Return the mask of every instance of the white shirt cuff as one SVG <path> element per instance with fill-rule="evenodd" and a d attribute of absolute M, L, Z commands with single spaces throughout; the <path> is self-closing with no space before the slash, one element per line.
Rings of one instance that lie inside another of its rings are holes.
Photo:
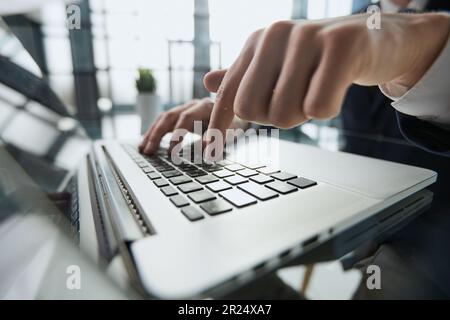
<path fill-rule="evenodd" d="M 385 84 L 379 86 L 384 95 L 393 100 L 392 106 L 398 111 L 407 115 L 414 116 L 422 120 L 428 121 L 443 127 L 448 128 L 450 124 L 450 54 L 450 41 L 447 41 L 447 44 L 435 62 L 414 87 L 408 90 L 399 86 L 390 86 Z"/>

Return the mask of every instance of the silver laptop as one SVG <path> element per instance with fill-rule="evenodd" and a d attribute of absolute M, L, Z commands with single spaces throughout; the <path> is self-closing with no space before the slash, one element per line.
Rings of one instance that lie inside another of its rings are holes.
<path fill-rule="evenodd" d="M 324 244 L 339 257 L 361 243 L 357 239 L 375 238 L 408 218 L 431 201 L 429 197 L 417 193 L 436 181 L 436 173 L 430 170 L 339 152 L 325 151 L 315 147 L 276 140 L 277 154 L 269 152 L 269 157 L 260 157 L 258 150 L 267 150 L 268 139 L 242 139 L 222 160 L 212 164 L 204 163 L 185 150 L 175 162 L 163 145 L 159 153 L 151 157 L 138 153 L 137 142 L 96 141 L 87 161 L 87 168 L 79 174 L 79 181 L 85 181 L 85 170 L 89 172 L 90 200 L 95 211 L 86 213 L 80 212 L 80 224 L 84 218 L 93 216 L 97 226 L 96 237 L 103 255 L 114 255 L 116 251 L 121 253 L 130 275 L 145 294 L 162 298 L 195 298 L 221 294 L 233 290 L 257 277 L 316 251 Z M 279 156 L 277 165 L 269 164 L 271 157 Z M 80 242 L 84 242 L 83 228 L 80 228 Z"/>

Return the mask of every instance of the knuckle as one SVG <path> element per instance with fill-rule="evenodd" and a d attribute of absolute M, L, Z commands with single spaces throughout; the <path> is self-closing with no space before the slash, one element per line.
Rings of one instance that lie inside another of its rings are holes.
<path fill-rule="evenodd" d="M 183 112 L 178 111 L 171 109 L 173 110 L 171 110 L 164 112 L 162 118 L 160 122 L 164 123 L 162 124 L 174 123 L 177 121 L 180 116 L 180 114 Z"/>
<path fill-rule="evenodd" d="M 256 49 L 257 45 L 259 42 L 263 33 L 264 33 L 264 29 L 258 29 L 250 34 L 250 35 L 247 39 L 243 48 L 242 52 L 252 52 Z"/>
<path fill-rule="evenodd" d="M 214 105 L 213 101 L 209 98 L 203 98 L 200 104 L 201 109 L 202 108 L 207 108 L 211 110 L 212 110 L 213 105 Z"/>
<path fill-rule="evenodd" d="M 311 38 L 316 36 L 319 31 L 321 27 L 319 24 L 311 22 L 312 23 L 300 23 L 294 26 L 291 32 L 293 37 L 296 39 L 311 39 Z"/>
<path fill-rule="evenodd" d="M 154 139 L 158 137 L 163 135 L 164 133 L 164 126 L 160 124 L 156 126 L 152 133 L 152 137 L 150 138 Z"/>
<path fill-rule="evenodd" d="M 172 117 L 173 117 L 173 113 L 174 115 L 173 111 L 167 111 L 163 113 L 162 113 L 160 117 L 160 120 L 163 121 L 167 120 Z"/>
<path fill-rule="evenodd" d="M 353 26 L 337 26 L 339 27 L 326 28 L 320 31 L 319 34 L 325 49 L 338 50 L 349 45 L 349 39 L 354 39 L 353 35 L 355 35 Z"/>
<path fill-rule="evenodd" d="M 270 25 L 266 30 L 266 36 L 269 37 L 273 36 L 274 37 L 278 37 L 283 34 L 291 31 L 294 25 L 291 21 L 283 20 L 282 21 L 278 21 Z"/>
<path fill-rule="evenodd" d="M 183 112 L 180 116 L 178 122 L 181 124 L 186 124 L 192 121 L 193 121 L 193 114 L 190 112 Z"/>
<path fill-rule="evenodd" d="M 182 106 L 187 107 L 188 107 L 194 104 L 196 104 L 201 100 L 197 99 L 193 99 L 189 101 L 188 101 Z"/>
<path fill-rule="evenodd" d="M 246 44 L 248 45 L 252 45 L 254 43 L 258 41 L 264 31 L 264 29 L 259 29 L 251 33 L 247 40 Z"/>
<path fill-rule="evenodd" d="M 221 102 L 228 101 L 233 101 L 235 93 L 233 88 L 234 86 L 233 82 L 224 79 L 219 87 L 217 92 L 216 95 L 216 104 Z"/>
<path fill-rule="evenodd" d="M 254 116 L 252 111 L 250 110 L 253 108 L 249 108 L 248 105 L 241 103 L 235 103 L 234 110 L 235 115 L 237 115 L 240 119 L 248 121 L 250 121 L 254 120 Z"/>

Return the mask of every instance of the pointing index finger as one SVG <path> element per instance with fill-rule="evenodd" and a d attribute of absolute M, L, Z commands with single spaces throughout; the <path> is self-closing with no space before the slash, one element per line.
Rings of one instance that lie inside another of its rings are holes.
<path fill-rule="evenodd" d="M 226 73 L 217 91 L 216 101 L 213 108 L 207 132 L 206 133 L 205 138 L 207 146 L 205 150 L 205 153 L 207 157 L 211 154 L 211 143 L 215 135 L 220 133 L 222 138 L 222 145 L 215 143 L 216 147 L 221 148 L 220 150 L 216 149 L 215 155 L 222 154 L 223 148 L 223 143 L 225 143 L 226 131 L 230 126 L 234 118 L 234 102 L 237 91 L 241 81 L 247 69 L 252 57 L 251 53 L 245 52 L 240 56 Z"/>
<path fill-rule="evenodd" d="M 207 133 L 206 134 L 206 142 L 210 143 L 213 136 L 213 133 L 211 129 L 215 129 L 219 130 L 224 139 L 226 130 L 230 125 L 234 117 L 233 105 L 234 101 L 234 97 L 230 97 L 230 94 L 228 93 L 224 95 L 225 86 L 223 81 L 219 88 L 217 92 L 216 101 L 212 111 Z"/>
<path fill-rule="evenodd" d="M 233 103 L 234 105 L 234 97 L 237 90 L 231 90 L 234 84 L 227 80 L 228 76 L 225 76 L 217 92 L 216 101 L 214 105 L 205 139 L 207 145 L 205 151 L 205 158 L 209 161 L 216 159 L 218 159 L 223 152 L 223 146 L 226 140 L 226 131 L 230 126 L 233 120 L 234 116 Z M 220 141 L 215 141 L 220 137 Z"/>

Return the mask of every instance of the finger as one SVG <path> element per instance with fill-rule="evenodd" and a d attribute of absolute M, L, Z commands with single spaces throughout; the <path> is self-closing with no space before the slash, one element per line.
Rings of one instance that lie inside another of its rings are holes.
<path fill-rule="evenodd" d="M 293 25 L 292 22 L 281 21 L 276 23 L 271 26 L 264 32 L 262 40 L 257 49 L 255 55 L 242 79 L 237 92 L 234 107 L 235 112 L 237 116 L 244 120 L 262 123 L 268 123 L 268 109 L 275 85 L 282 66 L 289 35 Z"/>
<path fill-rule="evenodd" d="M 173 128 L 180 113 L 187 109 L 197 102 L 197 100 L 193 100 L 186 103 L 160 115 L 148 131 L 145 138 L 142 149 L 144 153 L 151 155 L 158 149 L 161 139 L 166 133 L 172 131 Z"/>
<path fill-rule="evenodd" d="M 170 114 L 168 113 L 163 115 L 157 123 L 153 127 L 149 136 L 148 141 L 144 149 L 144 153 L 150 155 L 157 151 L 161 140 L 164 135 L 172 130 L 175 124 L 177 118 L 175 114 Z"/>
<path fill-rule="evenodd" d="M 160 115 L 159 115 L 155 122 L 153 123 L 147 131 L 145 135 L 143 140 L 140 145 L 140 150 L 141 152 L 145 152 L 145 148 L 147 148 L 147 150 L 151 150 L 151 146 L 153 142 L 149 140 L 154 129 L 156 127 L 164 113 Z M 178 114 L 180 113 L 194 104 L 198 100 L 193 100 L 181 105 L 174 108 L 169 112 L 173 113 Z M 160 141 L 155 141 L 159 146 Z"/>
<path fill-rule="evenodd" d="M 314 70 L 318 62 L 317 55 L 319 51 L 318 47 L 314 46 L 317 26 L 311 24 L 297 25 L 292 31 L 289 37 L 289 44 L 281 71 L 274 89 L 269 109 L 269 119 L 270 123 L 279 128 L 290 128 L 298 125 L 307 120 L 308 120 L 303 111 L 303 101 L 305 96 Z"/>
<path fill-rule="evenodd" d="M 143 138 L 140 144 L 139 145 L 139 151 L 141 151 L 142 152 L 148 142 L 148 138 L 154 125 L 153 123 L 147 130 L 143 137 Z M 159 115 L 155 121 L 154 123 L 155 123 L 160 120 L 159 119 L 161 115 Z"/>
<path fill-rule="evenodd" d="M 140 149 L 144 149 L 147 143 L 152 131 L 157 123 L 164 114 L 165 113 L 161 114 L 160 114 L 154 122 L 149 128 L 145 134 L 143 138 L 143 140 L 140 145 Z M 172 113 L 174 113 L 178 114 L 190 107 L 198 101 L 199 100 L 191 100 L 182 105 L 176 107 L 169 111 Z"/>
<path fill-rule="evenodd" d="M 313 75 L 303 105 L 303 111 L 307 117 L 317 119 L 325 119 L 332 118 L 338 115 L 348 88 L 352 84 L 353 76 L 354 63 L 342 46 L 346 43 L 341 41 L 332 43 L 323 48 L 323 52 L 317 69 Z"/>
<path fill-rule="evenodd" d="M 253 57 L 256 40 L 251 42 L 250 40 L 238 58 L 231 67 L 225 74 L 217 91 L 216 101 L 213 108 L 208 129 L 205 135 L 206 154 L 212 154 L 208 148 L 209 145 L 217 135 L 221 135 L 222 141 L 222 145 L 218 144 L 217 147 L 220 149 L 215 154 L 222 154 L 224 141 L 225 143 L 226 132 L 233 120 L 234 116 L 234 109 L 233 111 L 235 97 L 240 83 Z M 257 33 L 254 33 L 250 39 L 259 37 Z"/>
<path fill-rule="evenodd" d="M 221 69 L 223 70 L 218 70 L 212 71 L 206 74 L 204 78 L 204 84 L 207 90 L 216 93 L 227 71 L 227 69 Z"/>
<path fill-rule="evenodd" d="M 210 122 L 205 137 L 207 147 L 206 150 L 207 158 L 212 155 L 211 150 L 207 148 L 214 142 L 216 147 L 215 154 L 217 155 L 222 153 L 223 142 L 225 142 L 226 132 L 233 120 L 234 116 L 234 112 L 233 108 L 235 95 L 237 91 L 241 79 L 246 70 L 246 66 L 238 66 L 240 67 L 231 68 L 223 79 L 222 83 L 217 92 L 216 101 L 212 112 Z"/>
<path fill-rule="evenodd" d="M 195 127 L 196 121 L 200 121 L 202 128 L 204 122 L 208 122 L 212 112 L 213 104 L 209 99 L 203 99 L 198 103 L 190 108 L 182 112 L 176 123 L 173 131 L 175 132 L 180 129 L 185 129 L 177 135 L 179 141 L 171 141 L 169 149 L 169 152 L 171 152 L 174 146 L 181 142 L 186 132 L 185 130 L 192 132 L 195 132 Z"/>

